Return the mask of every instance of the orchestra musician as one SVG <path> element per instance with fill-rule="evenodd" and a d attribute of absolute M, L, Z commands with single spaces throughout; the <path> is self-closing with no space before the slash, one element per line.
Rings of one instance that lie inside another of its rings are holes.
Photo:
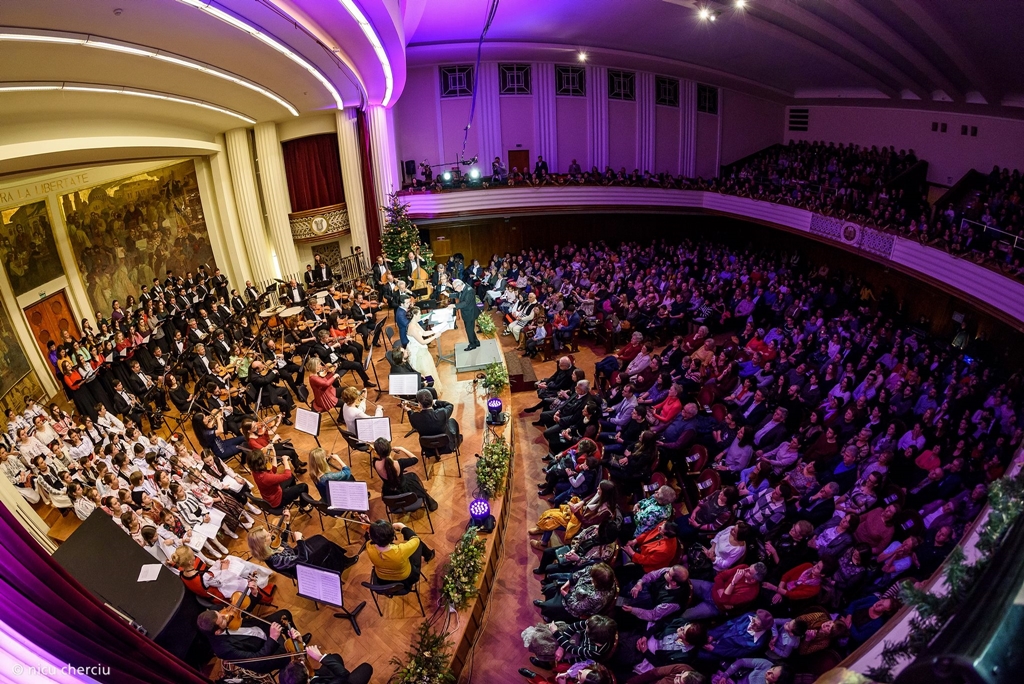
<path fill-rule="evenodd" d="M 298 364 L 285 358 L 285 350 L 278 350 L 274 338 L 267 338 L 264 342 L 262 348 L 262 354 L 265 364 L 276 371 L 280 378 L 284 379 L 296 397 L 302 400 L 305 395 L 304 378 L 304 369 Z M 252 365 L 249 370 L 251 376 Z"/>
<path fill-rule="evenodd" d="M 310 677 L 305 666 L 301 662 L 293 661 L 286 666 L 278 675 L 280 684 L 368 684 L 373 674 L 373 667 L 368 663 L 362 663 L 353 670 L 349 671 L 340 655 L 329 653 L 322 653 L 317 646 L 309 645 L 306 650 L 307 658 L 319 664 L 314 675 Z"/>
<path fill-rule="evenodd" d="M 303 288 L 299 286 L 295 279 L 291 279 L 287 285 L 283 288 L 282 299 L 291 306 L 302 305 L 306 298 L 306 294 Z"/>
<path fill-rule="evenodd" d="M 295 406 L 293 399 L 288 390 L 276 384 L 281 379 L 278 370 L 270 368 L 264 361 L 256 360 L 251 363 L 246 391 L 246 396 L 251 404 L 258 410 L 261 406 L 276 405 L 281 412 L 282 422 L 286 425 L 293 425 L 291 414 Z"/>
<path fill-rule="evenodd" d="M 362 348 L 357 344 L 350 342 L 332 343 L 330 339 L 330 332 L 326 330 L 320 330 L 317 335 L 317 340 L 310 351 L 319 358 L 322 363 L 335 365 L 342 370 L 355 372 L 361 379 L 365 388 L 373 388 L 377 386 L 370 381 L 362 365 Z M 352 361 L 342 356 L 346 353 L 351 353 L 356 359 Z"/>
<path fill-rule="evenodd" d="M 424 388 L 417 392 L 416 399 L 420 409 L 408 414 L 410 424 L 420 435 L 431 436 L 445 434 L 449 436 L 449 449 L 440 451 L 444 454 L 453 453 L 462 442 L 459 424 L 452 416 L 455 406 L 449 402 L 435 399 L 435 394 L 429 389 Z M 439 454 L 435 457 L 440 458 Z"/>
<path fill-rule="evenodd" d="M 257 659 L 277 655 L 283 657 L 242 663 L 245 669 L 259 673 L 270 673 L 286 665 L 291 654 L 285 650 L 282 621 L 295 625 L 290 611 L 281 610 L 260 619 L 248 614 L 242 614 L 230 605 L 218 611 L 208 609 L 198 616 L 196 624 L 199 631 L 205 635 L 213 652 L 224 661 Z M 291 638 L 307 642 L 312 638 L 311 634 L 302 635 L 293 626 L 287 633 Z"/>
<path fill-rule="evenodd" d="M 324 260 L 322 255 L 316 254 L 314 257 L 314 264 L 312 269 L 313 275 L 313 284 L 319 287 L 323 287 L 333 282 L 334 276 L 331 268 Z"/>

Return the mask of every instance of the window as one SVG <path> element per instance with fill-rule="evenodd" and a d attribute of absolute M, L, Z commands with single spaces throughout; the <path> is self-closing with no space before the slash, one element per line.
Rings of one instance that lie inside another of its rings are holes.
<path fill-rule="evenodd" d="M 458 65 L 454 66 L 440 66 L 441 98 L 449 98 L 471 96 L 473 92 L 474 82 L 474 68 L 470 65 Z"/>
<path fill-rule="evenodd" d="M 697 112 L 718 115 L 718 91 L 717 87 L 701 84 L 697 84 Z"/>
<path fill-rule="evenodd" d="M 664 106 L 675 107 L 679 107 L 679 93 L 680 85 L 678 80 L 672 78 L 657 76 L 655 83 L 655 92 L 656 104 Z"/>
<path fill-rule="evenodd" d="M 805 108 L 791 108 L 789 111 L 788 126 L 788 130 L 792 132 L 804 132 L 808 131 L 809 123 L 809 109 Z"/>
<path fill-rule="evenodd" d="M 555 66 L 556 83 L 556 95 L 560 96 L 579 97 L 585 97 L 586 93 L 586 73 L 584 67 L 570 66 Z"/>
<path fill-rule="evenodd" d="M 635 73 L 626 71 L 608 70 L 608 95 L 609 99 L 635 101 Z"/>
<path fill-rule="evenodd" d="M 528 95 L 532 93 L 531 72 L 531 66 L 527 64 L 499 64 L 500 88 L 500 95 Z"/>

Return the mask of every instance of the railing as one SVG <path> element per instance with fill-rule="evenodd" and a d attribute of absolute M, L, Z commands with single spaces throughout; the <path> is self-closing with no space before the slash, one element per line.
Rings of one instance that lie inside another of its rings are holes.
<path fill-rule="evenodd" d="M 997 242 L 1006 247 L 1001 250 L 1012 252 L 1014 256 L 1018 256 L 1024 258 L 1024 244 L 1021 237 L 983 223 L 967 219 L 961 219 L 960 232 L 965 232 L 971 225 L 981 229 L 981 233 L 984 237 L 983 242 L 987 240 L 988 244 L 984 249 L 975 251 L 986 251 L 991 248 L 992 244 Z"/>

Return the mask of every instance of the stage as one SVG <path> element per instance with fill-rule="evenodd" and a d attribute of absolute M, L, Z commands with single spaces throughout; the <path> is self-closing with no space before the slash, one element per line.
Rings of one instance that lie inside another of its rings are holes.
<path fill-rule="evenodd" d="M 471 351 L 465 351 L 466 345 L 462 342 L 455 342 L 455 365 L 457 373 L 476 371 L 481 370 L 495 362 L 500 362 L 502 357 L 500 346 L 495 338 L 481 338 L 479 347 Z M 443 338 L 442 343 L 448 343 Z"/>

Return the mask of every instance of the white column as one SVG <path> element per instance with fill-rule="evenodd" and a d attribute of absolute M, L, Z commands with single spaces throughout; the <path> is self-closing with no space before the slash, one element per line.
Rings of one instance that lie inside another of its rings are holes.
<path fill-rule="evenodd" d="M 388 195 L 400 189 L 400 185 L 394 136 L 394 128 L 392 110 L 379 106 L 368 106 L 367 111 L 367 118 L 370 134 L 372 165 L 373 163 L 372 176 L 375 188 L 376 199 L 379 205 L 376 209 L 380 218 L 380 226 L 382 233 L 387 222 L 383 208 L 388 202 Z"/>
<path fill-rule="evenodd" d="M 255 138 L 260 187 L 262 192 L 269 231 L 277 256 L 279 268 L 283 274 L 301 277 L 297 253 L 292 236 L 288 216 L 291 212 L 282 150 L 275 122 L 263 122 L 255 125 Z"/>
<path fill-rule="evenodd" d="M 602 173 L 608 163 L 608 142 L 609 138 L 608 121 L 608 98 L 607 69 L 603 67 L 589 66 L 586 70 L 586 91 L 588 115 L 587 119 L 589 164 L 597 167 Z"/>
<path fill-rule="evenodd" d="M 347 107 L 336 111 L 336 121 L 343 188 L 353 246 L 360 246 L 365 254 L 370 255 L 365 206 L 357 115 L 357 110 L 353 107 Z"/>
<path fill-rule="evenodd" d="M 479 161 L 477 167 L 484 178 L 490 175 L 492 162 L 495 157 L 502 156 L 500 105 L 500 85 L 498 63 L 481 63 L 476 84 L 477 110 L 474 125 L 477 129 L 479 145 Z"/>
<path fill-rule="evenodd" d="M 642 173 L 648 171 L 656 174 L 655 163 L 655 129 L 656 125 L 655 112 L 655 74 L 646 72 L 637 72 L 636 77 L 637 129 L 637 167 Z"/>
<path fill-rule="evenodd" d="M 695 176 L 696 162 L 696 126 L 697 84 L 694 80 L 680 80 L 680 102 L 681 116 L 679 173 L 686 177 L 691 178 Z"/>
<path fill-rule="evenodd" d="M 555 65 L 551 63 L 538 63 L 533 65 L 533 82 L 535 127 L 537 143 L 537 154 L 543 155 L 551 172 L 556 173 L 567 170 L 560 167 L 557 152 L 557 123 L 555 71 Z"/>
<path fill-rule="evenodd" d="M 239 222 L 244 239 L 253 278 L 258 283 L 264 283 L 272 278 L 280 276 L 265 230 L 262 211 L 256 186 L 252 155 L 250 148 L 248 129 L 240 128 L 225 132 L 225 139 L 230 175 Z"/>
<path fill-rule="evenodd" d="M 244 238 L 240 228 L 227 162 L 223 135 L 218 135 L 217 140 L 222 150 L 205 158 L 197 158 L 195 162 L 198 182 L 200 187 L 207 227 L 217 259 L 217 265 L 228 278 L 232 286 L 242 291 L 245 281 L 252 278 L 251 270 L 245 248 Z"/>

